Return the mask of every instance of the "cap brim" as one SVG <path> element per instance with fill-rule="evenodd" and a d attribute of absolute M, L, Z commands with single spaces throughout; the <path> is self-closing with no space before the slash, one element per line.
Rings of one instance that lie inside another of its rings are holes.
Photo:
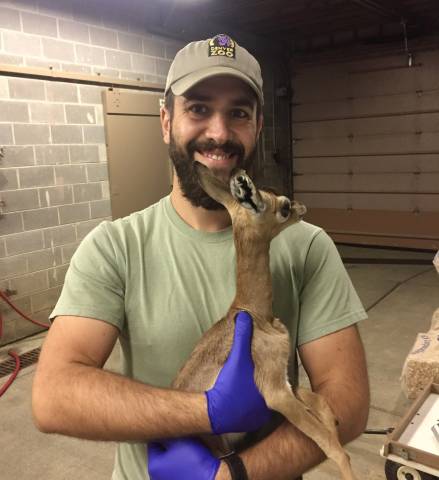
<path fill-rule="evenodd" d="M 223 66 L 216 67 L 211 67 L 194 72 L 189 74 L 173 83 L 170 87 L 174 95 L 182 95 L 195 85 L 200 82 L 211 77 L 223 75 L 232 76 L 240 79 L 250 86 L 253 89 L 262 105 L 263 103 L 263 94 L 250 77 L 235 69 Z"/>

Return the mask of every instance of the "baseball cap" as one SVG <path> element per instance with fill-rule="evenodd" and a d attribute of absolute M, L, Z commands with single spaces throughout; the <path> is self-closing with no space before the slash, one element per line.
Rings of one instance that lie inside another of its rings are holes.
<path fill-rule="evenodd" d="M 171 89 L 175 95 L 182 95 L 197 83 L 212 76 L 223 75 L 231 75 L 244 81 L 253 89 L 262 105 L 263 103 L 263 82 L 259 63 L 246 49 L 238 45 L 232 38 L 225 34 L 218 34 L 212 38 L 190 43 L 178 51 L 171 65 L 167 78 L 165 94 Z"/>

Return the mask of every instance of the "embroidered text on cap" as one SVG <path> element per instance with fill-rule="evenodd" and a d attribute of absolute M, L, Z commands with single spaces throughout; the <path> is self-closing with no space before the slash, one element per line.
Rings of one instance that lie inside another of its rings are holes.
<path fill-rule="evenodd" d="M 225 56 L 229 58 L 235 58 L 235 42 L 227 35 L 223 34 L 219 34 L 212 38 L 209 42 L 209 49 L 208 56 Z"/>

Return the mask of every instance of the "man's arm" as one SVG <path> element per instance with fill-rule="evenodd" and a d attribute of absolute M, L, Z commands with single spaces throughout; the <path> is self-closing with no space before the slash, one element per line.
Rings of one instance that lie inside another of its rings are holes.
<path fill-rule="evenodd" d="M 56 318 L 48 333 L 41 352 L 34 380 L 32 399 L 33 414 L 37 427 L 42 431 L 48 433 L 58 433 L 87 439 L 121 441 L 145 441 L 150 439 L 211 432 L 205 395 L 158 388 L 150 386 L 102 369 L 116 342 L 118 335 L 118 329 L 106 322 L 83 317 L 61 316 Z"/>
<path fill-rule="evenodd" d="M 303 365 L 309 377 L 313 390 L 325 396 L 332 408 L 339 422 L 339 433 L 342 444 L 351 441 L 362 433 L 366 425 L 369 408 L 369 388 L 364 348 L 355 325 L 300 346 L 299 352 Z M 240 454 L 247 468 L 249 478 L 253 480 L 286 479 L 294 479 L 324 460 L 325 456 L 316 444 L 290 424 L 285 421 L 278 429 L 261 442 Z M 216 478 L 221 480 L 230 478 L 226 468 L 222 465 Z"/>

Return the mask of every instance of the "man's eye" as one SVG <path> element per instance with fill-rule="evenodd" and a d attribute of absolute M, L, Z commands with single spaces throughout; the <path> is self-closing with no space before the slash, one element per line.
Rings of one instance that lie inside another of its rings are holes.
<path fill-rule="evenodd" d="M 231 111 L 232 117 L 240 119 L 245 119 L 250 117 L 250 114 L 246 111 L 242 109 L 235 109 Z"/>
<path fill-rule="evenodd" d="M 208 111 L 208 110 L 207 106 L 200 104 L 193 104 L 195 105 L 191 105 L 188 110 L 192 113 L 196 114 L 197 115 L 205 115 Z"/>

